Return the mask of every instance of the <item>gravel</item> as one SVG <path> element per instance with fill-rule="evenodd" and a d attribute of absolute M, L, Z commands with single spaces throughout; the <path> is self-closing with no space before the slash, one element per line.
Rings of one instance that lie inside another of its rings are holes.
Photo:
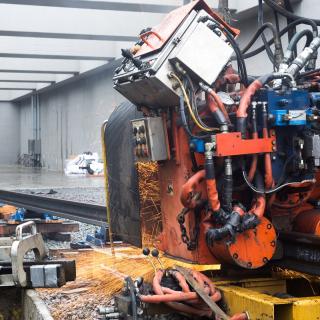
<path fill-rule="evenodd" d="M 48 197 L 53 198 L 78 202 L 80 202 L 92 204 L 105 205 L 105 192 L 104 187 L 71 187 L 73 188 L 68 187 L 68 188 L 41 189 L 16 189 L 15 192 L 19 192 L 28 194 L 37 195 L 44 197 Z"/>

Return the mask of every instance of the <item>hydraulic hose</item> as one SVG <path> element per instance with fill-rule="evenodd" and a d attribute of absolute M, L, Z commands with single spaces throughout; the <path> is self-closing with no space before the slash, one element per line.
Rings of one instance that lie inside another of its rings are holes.
<path fill-rule="evenodd" d="M 224 28 L 220 25 L 213 19 L 209 17 L 201 17 L 203 18 L 199 18 L 204 22 L 208 20 L 212 22 L 212 26 L 209 27 L 214 31 L 216 28 L 223 32 L 229 42 L 235 51 L 238 63 L 238 67 L 241 80 L 245 87 L 249 86 L 248 85 L 248 77 L 245 62 L 239 47 L 230 31 Z"/>
<path fill-rule="evenodd" d="M 212 151 L 208 149 L 208 144 L 206 144 L 205 161 L 205 174 L 207 189 L 208 201 L 210 206 L 213 211 L 214 212 L 218 212 L 220 208 L 220 203 L 217 188 L 215 176 L 215 170 L 214 166 L 213 153 Z"/>
<path fill-rule="evenodd" d="M 257 126 L 256 107 L 256 102 L 253 102 L 252 105 L 252 137 L 253 139 L 257 139 L 258 137 Z M 255 153 L 252 157 L 252 159 L 250 169 L 248 175 L 248 179 L 251 183 L 252 182 L 256 172 L 258 160 L 258 155 L 256 154 Z"/>
<path fill-rule="evenodd" d="M 181 190 L 180 200 L 183 206 L 186 208 L 194 209 L 197 205 L 197 201 L 196 200 L 193 196 L 194 191 L 195 191 L 201 182 L 205 179 L 206 175 L 206 174 L 205 170 L 201 170 L 189 178 L 187 182 L 182 186 L 182 192 Z"/>
<path fill-rule="evenodd" d="M 313 39 L 313 34 L 311 30 L 305 29 L 301 31 L 296 33 L 292 38 L 288 45 L 288 46 L 284 55 L 284 57 L 281 63 L 282 67 L 280 65 L 280 72 L 284 72 L 287 69 L 288 65 L 292 60 L 294 55 L 294 51 L 297 47 L 298 42 L 304 37 L 306 37 L 306 43 L 305 47 L 309 46 L 311 43 Z"/>
<path fill-rule="evenodd" d="M 265 186 L 268 190 L 269 189 L 273 186 L 273 179 L 272 168 L 271 157 L 270 153 L 265 153 L 264 158 L 265 156 Z M 262 112 L 263 116 L 263 125 L 262 132 L 263 138 L 268 138 L 268 116 L 266 108 L 266 106 L 264 103 Z"/>
<path fill-rule="evenodd" d="M 278 68 L 279 64 L 282 59 L 282 49 L 280 39 L 276 31 L 272 25 L 269 27 L 272 31 L 275 45 L 275 53 L 273 54 L 271 49 L 267 42 L 267 41 L 266 37 L 262 31 L 261 36 L 264 45 L 266 49 L 267 54 L 270 60 L 274 67 Z M 262 0 L 259 0 L 258 5 L 259 5 L 258 10 L 258 23 L 261 28 L 263 24 L 263 11 Z M 279 44 L 281 49 L 279 52 Z"/>
<path fill-rule="evenodd" d="M 251 227 L 256 225 L 263 216 L 265 212 L 266 206 L 266 202 L 265 195 L 263 194 L 256 194 L 251 208 L 248 213 L 246 219 L 244 219 L 242 227 L 244 229 L 248 229 L 248 227 Z M 259 171 L 258 170 L 255 176 L 255 182 L 257 186 L 257 187 L 262 189 L 264 188 L 264 184 L 263 179 Z M 254 218 L 258 216 L 259 219 Z M 253 214 L 255 217 L 252 217 Z"/>
<path fill-rule="evenodd" d="M 314 37 L 318 36 L 318 33 L 317 24 L 313 21 L 309 19 L 303 18 L 301 18 L 294 21 L 288 25 L 282 30 L 280 31 L 279 36 L 281 37 L 287 33 L 288 31 L 289 30 L 297 25 L 302 24 L 306 24 L 311 26 L 312 28 Z M 242 50 L 244 60 L 245 59 L 250 58 L 260 53 L 266 49 L 266 47 L 264 45 L 248 53 L 244 53 Z M 266 43 L 269 45 L 270 45 L 274 42 L 274 38 L 273 38 Z"/>
<path fill-rule="evenodd" d="M 241 132 L 243 137 L 245 136 L 246 130 L 246 126 L 247 110 L 251 102 L 251 100 L 254 95 L 258 90 L 262 88 L 265 83 L 262 82 L 262 76 L 251 83 L 245 91 L 240 101 L 240 103 L 236 113 L 237 121 L 237 131 Z"/>
<path fill-rule="evenodd" d="M 305 66 L 310 59 L 314 58 L 314 54 L 316 53 L 320 46 L 320 38 L 319 36 L 315 38 L 314 38 L 308 47 L 305 47 L 303 51 L 294 59 L 292 63 L 289 67 L 286 72 L 294 77 L 296 77 L 301 69 Z"/>
<path fill-rule="evenodd" d="M 272 36 L 273 42 L 274 42 L 277 37 L 277 33 L 275 29 L 271 23 L 269 22 L 262 24 L 255 33 L 249 42 L 242 50 L 242 54 L 246 53 L 253 45 L 259 37 L 263 33 L 265 29 L 269 29 L 272 31 L 273 37 Z"/>
<path fill-rule="evenodd" d="M 313 35 L 312 31 L 308 29 L 304 29 L 304 30 L 297 32 L 292 38 L 288 45 L 287 50 L 290 50 L 292 53 L 295 48 L 296 48 L 299 41 L 305 36 L 306 38 L 306 46 L 309 46 L 313 39 Z"/>
<path fill-rule="evenodd" d="M 223 178 L 223 183 L 221 195 L 221 206 L 224 211 L 228 212 L 228 213 L 232 211 L 232 205 L 233 185 L 233 178 L 232 165 L 232 161 L 230 157 L 225 157 L 224 162 L 225 170 Z"/>
<path fill-rule="evenodd" d="M 228 127 L 227 127 L 230 122 L 229 116 L 221 99 L 215 91 L 208 86 L 200 82 L 199 84 L 200 88 L 206 92 L 206 98 L 208 106 L 213 115 L 220 126 L 225 131 L 226 131 Z"/>
<path fill-rule="evenodd" d="M 303 18 L 303 17 L 297 15 L 285 9 L 272 0 L 264 0 L 266 4 L 279 13 L 284 16 L 291 19 L 295 20 Z M 320 25 L 320 20 L 318 19 L 309 19 L 315 22 L 319 27 Z"/>

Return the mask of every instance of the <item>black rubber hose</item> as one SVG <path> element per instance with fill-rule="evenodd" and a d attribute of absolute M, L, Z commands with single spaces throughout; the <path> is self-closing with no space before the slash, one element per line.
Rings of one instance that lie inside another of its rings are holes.
<path fill-rule="evenodd" d="M 303 17 L 297 15 L 285 9 L 281 6 L 276 3 L 272 0 L 264 0 L 266 4 L 276 11 L 280 14 L 288 18 L 295 20 L 303 18 Z M 309 19 L 315 22 L 316 24 L 320 26 L 320 20 L 318 19 Z"/>
<path fill-rule="evenodd" d="M 313 34 L 310 30 L 306 29 L 296 33 L 292 38 L 287 48 L 288 50 L 292 51 L 295 49 L 296 49 L 298 42 L 304 37 L 306 37 L 306 45 L 304 46 L 309 46 L 313 39 Z"/>
<path fill-rule="evenodd" d="M 232 203 L 233 183 L 233 178 L 232 174 L 233 173 L 229 174 L 224 173 L 223 178 L 223 182 L 221 196 L 221 205 L 224 211 L 228 212 L 229 214 L 232 210 Z"/>
<path fill-rule="evenodd" d="M 215 20 L 209 17 L 202 17 L 199 19 L 205 22 L 206 21 L 210 20 L 213 24 L 211 29 L 213 30 L 216 28 L 223 32 L 229 42 L 233 48 L 235 52 L 237 59 L 238 63 L 239 73 L 241 80 L 241 81 L 247 88 L 248 84 L 248 77 L 245 62 L 239 47 L 230 31 L 225 28 L 224 28 L 218 24 Z"/>
<path fill-rule="evenodd" d="M 275 30 L 272 25 L 272 24 L 268 22 L 263 24 L 259 27 L 259 28 L 255 33 L 252 38 L 249 42 L 242 50 L 242 54 L 246 53 L 252 46 L 263 32 L 264 30 L 268 28 L 272 31 L 273 35 L 272 39 L 273 39 L 274 42 L 275 34 Z"/>
<path fill-rule="evenodd" d="M 284 8 L 288 11 L 292 13 L 293 13 L 293 8 L 292 8 L 290 0 L 284 0 Z M 297 32 L 296 27 L 292 28 L 293 29 L 288 30 L 288 42 L 290 42 L 295 34 Z M 288 18 L 286 18 L 287 24 L 287 25 L 294 21 L 294 19 Z M 297 49 L 295 48 L 293 53 L 295 58 L 297 55 Z"/>
<path fill-rule="evenodd" d="M 214 180 L 215 178 L 215 170 L 213 157 L 211 158 L 207 158 L 206 157 L 204 166 L 205 170 L 205 176 L 207 180 Z"/>
<path fill-rule="evenodd" d="M 303 18 L 296 20 L 295 21 L 291 23 L 282 30 L 280 31 L 279 36 L 281 37 L 287 33 L 289 29 L 290 29 L 297 25 L 302 24 L 306 24 L 311 26 L 312 27 L 314 36 L 318 36 L 318 33 L 317 24 L 313 21 L 309 19 Z M 265 46 L 264 45 L 248 53 L 246 53 L 242 55 L 244 59 L 250 58 L 260 53 L 265 50 Z M 270 46 L 274 41 L 274 39 L 273 38 L 267 42 Z"/>
<path fill-rule="evenodd" d="M 270 47 L 267 42 L 267 41 L 265 36 L 262 31 L 261 37 L 264 45 L 266 49 L 267 54 L 274 67 L 275 65 L 275 57 Z M 263 7 L 262 0 L 259 0 L 258 5 L 258 23 L 261 28 L 263 24 Z M 275 40 L 275 35 L 272 28 L 271 29 L 273 33 L 273 37 Z"/>

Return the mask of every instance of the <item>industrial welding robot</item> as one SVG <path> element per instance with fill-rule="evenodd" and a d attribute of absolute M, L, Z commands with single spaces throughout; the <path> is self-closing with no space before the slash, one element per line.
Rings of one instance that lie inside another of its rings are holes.
<path fill-rule="evenodd" d="M 248 76 L 243 54 L 235 41 L 240 31 L 231 27 L 202 0 L 193 2 L 169 13 L 159 25 L 142 31 L 136 44 L 129 49 L 122 49 L 123 61 L 114 74 L 114 88 L 136 106 L 143 116 L 131 121 L 131 129 L 134 142 L 134 155 L 137 162 L 158 161 L 162 220 L 163 231 L 159 237 L 159 249 L 169 256 L 195 264 L 228 263 L 250 270 L 263 267 L 273 260 L 286 261 L 294 259 L 297 267 L 301 261 L 305 263 L 319 263 L 319 252 L 299 247 L 295 242 L 300 235 L 319 236 L 320 224 L 319 198 L 320 136 L 320 100 L 318 71 L 315 67 L 320 40 L 317 29 L 297 32 L 283 53 L 279 35 L 270 23 L 263 24 L 258 30 L 246 51 L 266 28 L 273 30 L 275 49 L 273 56 L 274 71 L 258 77 Z M 302 36 L 307 38 L 306 46 L 295 57 L 294 52 Z M 283 237 L 277 240 L 279 232 Z M 207 282 L 202 277 L 199 282 Z"/>

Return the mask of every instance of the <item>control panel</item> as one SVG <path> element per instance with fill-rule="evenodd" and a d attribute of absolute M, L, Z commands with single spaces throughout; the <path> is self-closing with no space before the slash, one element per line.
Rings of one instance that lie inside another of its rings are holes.
<path fill-rule="evenodd" d="M 145 118 L 132 120 L 132 125 L 134 140 L 135 145 L 134 150 L 136 158 L 136 161 L 140 162 L 145 161 L 159 161 L 168 159 L 167 143 L 166 134 L 167 134 L 164 129 L 162 117 L 147 117 Z"/>

